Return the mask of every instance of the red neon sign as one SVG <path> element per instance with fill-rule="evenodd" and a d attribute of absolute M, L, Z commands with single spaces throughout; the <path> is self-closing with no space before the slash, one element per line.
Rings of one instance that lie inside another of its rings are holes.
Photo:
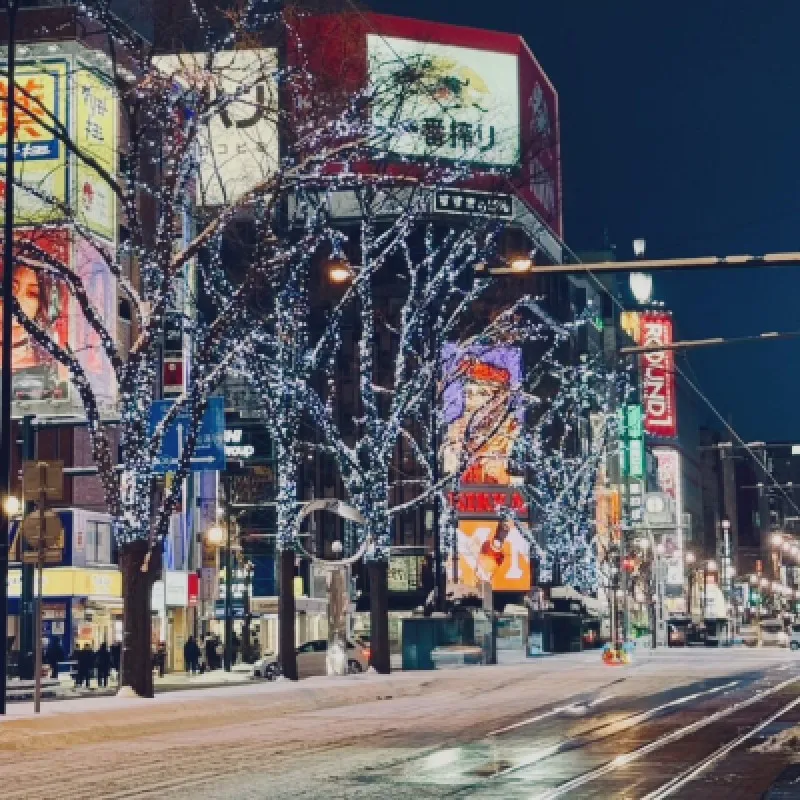
<path fill-rule="evenodd" d="M 642 394 L 644 413 L 644 427 L 647 433 L 670 438 L 677 436 L 676 397 L 674 359 L 674 352 L 669 350 L 642 353 L 641 360 Z M 641 346 L 667 345 L 673 343 L 673 325 L 672 318 L 668 313 L 647 311 L 640 315 Z"/>

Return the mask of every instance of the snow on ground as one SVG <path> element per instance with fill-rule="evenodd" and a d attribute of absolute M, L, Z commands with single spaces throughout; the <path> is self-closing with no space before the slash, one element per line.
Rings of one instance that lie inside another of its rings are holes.
<path fill-rule="evenodd" d="M 10 717 L 0 722 L 0 779 L 4 800 L 56 796 L 60 798 L 185 797 L 325 797 L 321 788 L 349 770 L 368 770 L 414 751 L 443 747 L 473 733 L 476 737 L 576 695 L 642 695 L 712 677 L 768 667 L 791 668 L 800 659 L 784 651 L 690 651 L 640 654 L 630 668 L 603 667 L 598 652 L 532 660 L 523 664 L 429 672 L 311 679 L 297 683 L 287 681 L 198 689 L 159 695 L 153 700 L 134 698 L 89 698 L 44 704 L 41 718 L 34 718 L 29 704 L 10 708 Z"/>

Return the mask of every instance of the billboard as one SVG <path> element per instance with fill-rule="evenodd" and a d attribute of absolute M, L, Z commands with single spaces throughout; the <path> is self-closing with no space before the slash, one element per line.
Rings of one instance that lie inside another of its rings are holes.
<path fill-rule="evenodd" d="M 99 72 L 79 62 L 73 78 L 73 104 L 75 123 L 75 141 L 78 151 L 89 156 L 113 177 L 116 173 L 117 149 L 117 103 L 113 88 Z M 116 225 L 117 201 L 110 185 L 97 171 L 76 154 L 75 159 L 75 177 L 73 209 L 77 220 L 82 223 L 91 231 L 109 241 L 116 241 Z"/>
<path fill-rule="evenodd" d="M 642 402 L 645 414 L 644 423 L 645 431 L 649 434 L 673 439 L 677 434 L 676 388 L 675 379 L 674 352 L 670 350 L 642 353 L 641 360 Z M 667 345 L 673 343 L 673 322 L 670 314 L 662 311 L 647 311 L 640 314 L 640 342 L 642 346 Z"/>
<path fill-rule="evenodd" d="M 521 180 L 520 193 L 539 214 L 555 234 L 563 239 L 562 199 L 558 94 L 525 42 L 520 39 L 519 76 L 519 85 L 521 121 Z"/>
<path fill-rule="evenodd" d="M 81 280 L 89 301 L 99 315 L 106 329 L 112 337 L 116 338 L 117 316 L 116 279 L 110 271 L 98 248 L 102 247 L 101 242 L 93 243 L 77 236 L 74 251 L 73 270 Z M 99 334 L 87 321 L 85 315 L 77 305 L 74 300 L 70 338 L 71 345 L 91 384 L 99 404 L 109 406 L 115 404 L 117 397 L 117 386 L 115 374 L 101 343 Z"/>
<path fill-rule="evenodd" d="M 653 454 L 656 460 L 658 481 L 661 490 L 672 498 L 675 504 L 676 521 L 680 522 L 683 510 L 682 503 L 682 487 L 681 456 L 678 450 L 673 448 L 659 447 L 653 449 Z M 668 585 L 683 586 L 684 574 L 683 531 L 677 527 L 673 530 L 668 530 L 663 533 L 662 540 L 665 550 L 666 571 L 667 575 L 666 581 Z"/>
<path fill-rule="evenodd" d="M 199 204 L 209 206 L 232 204 L 275 173 L 279 159 L 278 126 L 277 50 L 273 49 L 252 49 L 217 52 L 210 70 L 206 69 L 207 53 L 196 53 L 165 56 L 154 59 L 154 63 L 162 72 L 171 75 L 177 87 L 213 86 L 220 108 L 198 134 L 199 166 L 197 185 Z"/>
<path fill-rule="evenodd" d="M 405 156 L 429 156 L 495 166 L 517 166 L 520 158 L 519 59 L 513 54 L 370 33 L 367 37 L 368 79 L 375 96 L 372 106 L 372 122 L 378 129 L 389 132 L 388 151 Z"/>
<path fill-rule="evenodd" d="M 460 474 L 460 485 L 492 485 L 507 486 L 513 482 L 509 472 L 509 460 L 515 443 L 522 429 L 523 411 L 515 409 L 515 395 L 521 386 L 522 357 L 520 348 L 505 346 L 492 347 L 478 346 L 462 347 L 448 342 L 443 349 L 443 369 L 445 384 L 443 400 L 446 431 L 442 455 L 445 474 Z"/>
<path fill-rule="evenodd" d="M 68 81 L 69 61 L 64 58 L 17 62 L 16 66 L 15 153 L 15 176 L 19 180 L 57 203 L 65 204 L 67 200 L 67 152 L 65 144 L 51 131 L 55 123 L 69 130 Z M 38 198 L 20 187 L 14 193 L 15 224 L 24 226 L 53 221 L 61 216 L 52 202 Z M 4 210 L 6 147 L 5 143 L 8 127 L 7 109 L 8 83 L 5 73 L 6 63 L 0 61 L 0 108 L 0 167 L 3 171 L 0 181 L 0 220 L 4 219 Z"/>
<path fill-rule="evenodd" d="M 15 318 L 12 323 L 12 394 L 15 402 L 42 402 L 62 404 L 68 401 L 70 385 L 66 368 L 62 366 L 43 348 L 34 341 Z M 14 271 L 14 294 L 23 312 L 51 337 L 53 341 L 63 346 L 70 343 L 70 294 L 63 281 L 56 281 L 49 273 L 18 263 Z M 17 231 L 14 237 L 20 248 L 25 241 L 32 242 L 41 250 L 66 265 L 70 264 L 70 239 L 68 231 L 61 229 L 41 229 L 37 231 Z M 0 304 L 0 319 L 4 310 Z M 0 257 L 0 268 L 3 263 Z"/>
<path fill-rule="evenodd" d="M 485 582 L 490 582 L 494 591 L 511 591 L 528 592 L 531 586 L 530 544 L 521 529 L 522 523 L 508 519 L 489 520 L 459 520 L 457 552 L 459 567 L 459 584 L 472 589 L 480 589 Z"/>

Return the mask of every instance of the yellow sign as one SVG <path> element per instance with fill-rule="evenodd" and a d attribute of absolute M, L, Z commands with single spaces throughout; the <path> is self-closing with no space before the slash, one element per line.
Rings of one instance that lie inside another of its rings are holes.
<path fill-rule="evenodd" d="M 113 88 L 97 71 L 79 62 L 74 79 L 73 102 L 75 121 L 75 142 L 77 150 L 75 157 L 75 198 L 73 206 L 76 217 L 93 232 L 112 242 L 116 239 L 116 196 L 108 180 L 84 160 L 81 156 L 86 156 L 108 173 L 108 178 L 115 181 L 117 148 L 116 135 L 117 104 Z"/>
<path fill-rule="evenodd" d="M 94 570 L 70 567 L 63 568 L 44 568 L 43 573 L 43 597 L 78 597 L 101 596 L 120 598 L 122 594 L 122 575 L 118 569 Z M 8 590 L 9 597 L 21 597 L 21 574 L 19 569 L 9 569 Z"/>
<path fill-rule="evenodd" d="M 15 176 L 22 185 L 15 192 L 15 224 L 22 225 L 54 221 L 63 217 L 57 205 L 67 203 L 67 148 L 57 133 L 59 125 L 68 131 L 68 60 L 61 58 L 18 63 L 16 67 L 15 160 Z M 3 63 L 0 63 L 0 141 L 4 142 L 8 128 L 7 108 L 8 84 Z M 7 156 L 5 145 L 0 145 L 0 197 L 4 196 L 6 183 L 5 167 Z M 3 220 L 3 208 L 0 202 L 0 220 Z M 26 191 L 24 187 L 29 187 L 34 192 Z"/>

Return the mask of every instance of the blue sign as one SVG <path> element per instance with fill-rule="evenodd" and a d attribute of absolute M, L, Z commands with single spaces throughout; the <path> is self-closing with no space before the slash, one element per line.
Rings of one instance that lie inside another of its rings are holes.
<path fill-rule="evenodd" d="M 224 436 L 225 426 L 224 399 L 220 397 L 210 397 L 199 427 L 195 448 L 190 463 L 190 471 L 217 470 L 224 470 L 226 465 L 225 458 Z M 190 428 L 190 418 L 187 412 L 181 411 L 166 430 L 162 440 L 161 451 L 153 466 L 154 472 L 161 474 L 176 471 L 180 460 L 180 456 Z M 157 426 L 175 404 L 172 400 L 153 401 L 150 415 L 149 434 L 152 436 Z"/>

